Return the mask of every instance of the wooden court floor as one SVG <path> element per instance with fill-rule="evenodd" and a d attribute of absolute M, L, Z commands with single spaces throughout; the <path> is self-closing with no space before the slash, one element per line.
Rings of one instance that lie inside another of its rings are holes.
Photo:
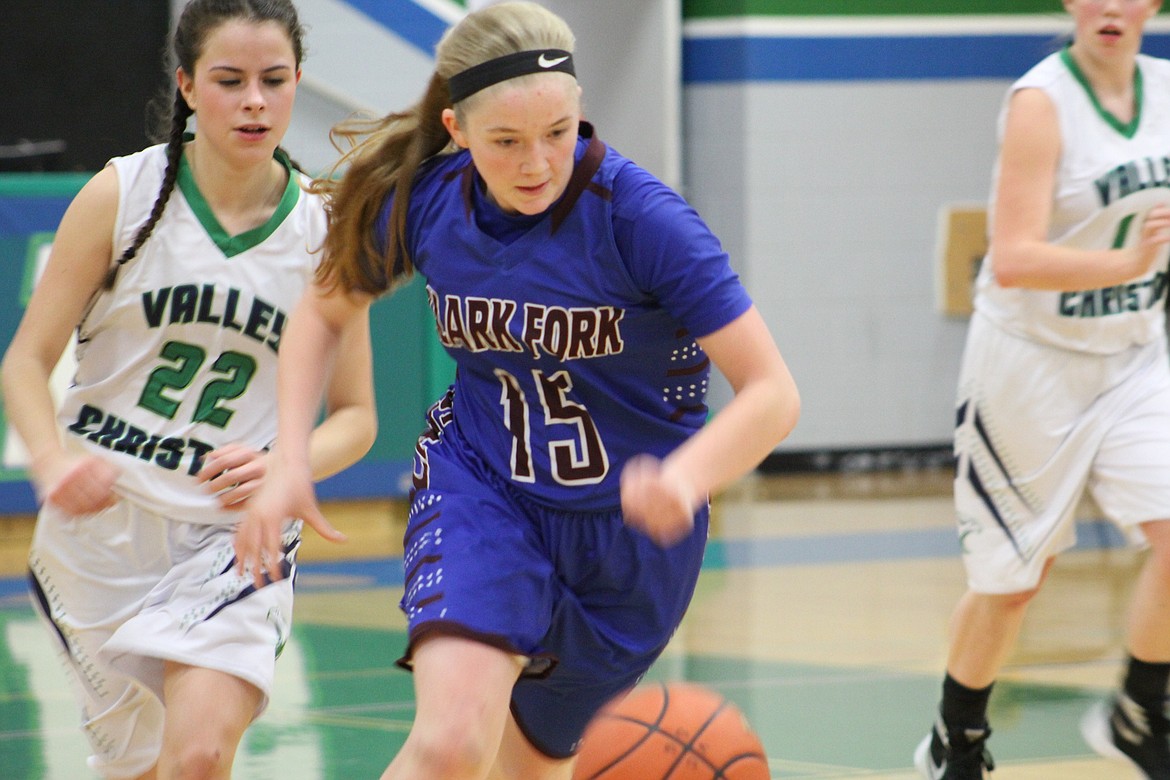
<path fill-rule="evenodd" d="M 940 686 L 948 616 L 964 585 L 951 518 L 949 473 L 931 470 L 822 476 L 750 477 L 716 501 L 711 543 L 696 595 L 684 624 L 649 676 L 653 680 L 692 680 L 713 687 L 738 704 L 763 739 L 774 778 L 856 778 L 911 780 L 911 752 L 931 722 Z M 352 537 L 346 548 L 327 548 L 316 539 L 305 543 L 293 634 L 278 665 L 276 691 L 269 711 L 247 733 L 235 767 L 241 780 L 351 780 L 376 777 L 406 737 L 412 714 L 411 677 L 392 665 L 403 647 L 403 621 L 398 609 L 401 506 L 379 502 L 327 507 L 331 519 Z M 992 706 L 997 780 L 1107 780 L 1129 776 L 1123 767 L 1094 757 L 1078 737 L 1077 722 L 1084 709 L 1111 688 L 1120 672 L 1122 622 L 1140 554 L 1120 547 L 1117 533 L 1084 510 L 1079 547 L 1059 560 L 1045 589 L 1034 603 L 1016 652 L 997 687 Z M 90 778 L 74 707 L 49 641 L 29 608 L 18 566 L 26 521 L 0 517 L 0 622 L 0 778 L 7 780 L 73 780 Z"/>

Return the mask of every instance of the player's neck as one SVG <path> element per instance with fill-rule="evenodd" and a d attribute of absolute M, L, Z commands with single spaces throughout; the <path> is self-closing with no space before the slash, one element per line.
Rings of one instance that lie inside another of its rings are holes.
<path fill-rule="evenodd" d="M 287 172 L 284 166 L 272 157 L 244 167 L 227 161 L 192 142 L 186 146 L 185 155 L 197 188 L 223 228 L 232 236 L 264 223 L 280 203 L 287 184 Z"/>

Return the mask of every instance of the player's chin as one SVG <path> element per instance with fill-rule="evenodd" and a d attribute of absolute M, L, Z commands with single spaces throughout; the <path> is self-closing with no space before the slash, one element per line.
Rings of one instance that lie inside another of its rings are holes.
<path fill-rule="evenodd" d="M 515 212 L 524 216 L 536 216 L 543 213 L 551 206 L 551 202 L 545 202 L 543 200 L 516 205 Z"/>
<path fill-rule="evenodd" d="M 534 216 L 542 213 L 548 209 L 559 195 L 551 181 L 538 186 L 532 187 L 517 186 L 514 190 L 513 201 L 510 205 L 516 212 L 528 216 Z"/>

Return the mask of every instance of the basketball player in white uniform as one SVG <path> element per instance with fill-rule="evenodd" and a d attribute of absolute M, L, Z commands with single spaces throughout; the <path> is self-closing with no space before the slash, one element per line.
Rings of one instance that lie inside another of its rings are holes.
<path fill-rule="evenodd" d="M 987 704 L 996 675 L 1014 644 L 1028 604 L 1056 556 L 1075 543 L 1075 511 L 1084 489 L 1090 492 L 1106 516 L 1153 549 L 1136 589 L 1127 635 L 1129 662 L 1122 689 L 1112 701 L 1087 715 L 1082 730 L 1096 750 L 1128 761 L 1150 777 L 1170 778 L 1170 748 L 1164 704 L 1170 667 L 1170 521 L 1170 437 L 1170 372 L 1165 325 L 1170 205 L 1170 62 L 1139 54 L 1144 25 L 1160 8 L 1160 0 L 1066 0 L 1077 26 L 1072 44 L 1044 59 L 1011 87 L 1001 115 L 1001 147 L 990 211 L 991 247 L 977 279 L 975 305 L 961 371 L 957 402 L 955 503 L 968 589 L 956 609 L 939 718 L 915 755 L 918 768 L 928 779 L 977 780 L 989 768 Z"/>
<path fill-rule="evenodd" d="M 279 569 L 287 578 L 261 587 L 234 567 L 233 537 L 244 506 L 266 471 L 266 452 L 274 443 L 277 351 L 289 313 L 311 281 L 326 229 L 325 209 L 278 145 L 290 120 L 302 53 L 302 30 L 291 2 L 193 0 L 184 10 L 174 35 L 178 85 L 168 142 L 113 161 L 81 190 L 61 222 L 47 267 L 3 364 L 6 409 L 32 454 L 31 474 L 42 503 L 29 560 L 32 595 L 77 690 L 93 770 L 110 779 L 184 776 L 227 779 L 243 730 L 266 706 L 277 656 L 289 634 L 299 520 L 285 524 Z M 345 382 L 331 382 L 327 418 L 314 434 L 311 469 L 316 478 L 338 471 L 365 454 L 374 428 L 368 329 L 364 321 L 345 335 L 335 362 L 346 369 Z M 75 328 L 78 336 L 76 376 L 55 412 L 46 380 Z M 195 138 L 183 134 L 192 113 L 199 124 Z"/>

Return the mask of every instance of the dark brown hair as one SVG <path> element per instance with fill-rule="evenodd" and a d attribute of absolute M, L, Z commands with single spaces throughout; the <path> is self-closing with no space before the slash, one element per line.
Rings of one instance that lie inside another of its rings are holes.
<path fill-rule="evenodd" d="M 208 38 L 215 29 L 226 22 L 236 20 L 251 22 L 278 22 L 287 33 L 293 49 L 298 69 L 304 56 L 304 33 L 295 6 L 288 0 L 192 0 L 183 9 L 172 37 L 172 53 L 178 67 L 192 76 Z M 169 121 L 164 132 L 154 140 L 166 143 L 166 166 L 162 185 L 148 218 L 138 229 L 133 240 L 108 272 L 103 283 L 103 289 L 112 289 L 120 268 L 134 257 L 151 234 L 162 215 L 175 186 L 184 144 L 184 135 L 189 117 L 193 113 L 177 87 L 172 98 L 168 95 L 164 103 L 169 103 Z"/>

